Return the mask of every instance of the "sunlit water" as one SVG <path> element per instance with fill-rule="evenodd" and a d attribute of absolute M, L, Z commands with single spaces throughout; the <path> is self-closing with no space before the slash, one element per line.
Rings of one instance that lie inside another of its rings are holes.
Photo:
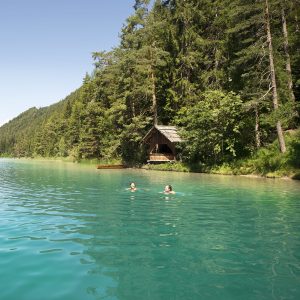
<path fill-rule="evenodd" d="M 258 299 L 300 299 L 300 182 L 292 181 L 160 172 L 136 170 L 97 170 L 93 168 L 53 162 L 29 162 L 1 159 L 0 166 L 0 300 L 81 299 L 150 299 L 219 299 L 237 300 Z M 159 192 L 170 182 L 178 194 L 167 197 Z M 135 193 L 125 190 L 131 181 L 135 181 L 140 189 Z"/>

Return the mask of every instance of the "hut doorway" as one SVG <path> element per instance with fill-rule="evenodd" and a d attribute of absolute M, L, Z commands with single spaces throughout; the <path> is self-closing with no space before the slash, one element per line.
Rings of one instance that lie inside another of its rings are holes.
<path fill-rule="evenodd" d="M 166 144 L 159 144 L 157 148 L 159 149 L 157 149 L 158 151 L 156 152 L 161 153 L 171 154 L 173 153 L 169 146 Z"/>

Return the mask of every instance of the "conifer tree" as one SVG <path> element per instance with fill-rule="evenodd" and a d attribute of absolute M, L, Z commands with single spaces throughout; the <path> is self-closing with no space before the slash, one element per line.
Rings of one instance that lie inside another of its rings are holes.
<path fill-rule="evenodd" d="M 270 76 L 273 102 L 274 110 L 278 110 L 279 106 L 276 78 L 274 61 L 273 52 L 272 37 L 270 23 L 269 5 L 269 1 L 265 0 L 265 22 L 267 34 L 268 48 L 269 59 L 270 71 Z M 281 122 L 282 121 L 278 120 L 276 122 L 276 126 L 280 149 L 282 153 L 286 152 L 285 140 L 284 139 Z"/>
<path fill-rule="evenodd" d="M 281 11 L 282 29 L 283 35 L 284 51 L 286 58 L 286 69 L 288 80 L 288 87 L 290 95 L 290 99 L 294 104 L 295 102 L 295 97 L 294 93 L 293 88 L 292 74 L 290 57 L 289 50 L 289 42 L 287 26 L 286 14 L 285 9 L 286 11 L 285 5 L 286 7 L 286 1 L 284 0 L 282 4 L 281 5 Z"/>

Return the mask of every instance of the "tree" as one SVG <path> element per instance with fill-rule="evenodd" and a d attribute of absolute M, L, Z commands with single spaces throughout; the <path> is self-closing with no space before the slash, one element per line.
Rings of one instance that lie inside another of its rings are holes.
<path fill-rule="evenodd" d="M 242 102 L 239 96 L 232 93 L 226 94 L 220 91 L 207 91 L 202 94 L 199 100 L 191 106 L 182 108 L 176 122 L 184 128 L 183 135 L 187 142 L 185 146 L 186 147 L 185 154 L 187 160 L 194 161 L 201 161 L 205 163 L 213 164 L 236 157 L 240 136 L 239 132 L 240 128 L 240 123 L 242 112 Z"/>
<path fill-rule="evenodd" d="M 171 124 L 176 121 L 185 128 L 187 138 L 192 142 L 187 144 L 186 159 L 213 164 L 248 155 L 273 141 L 277 134 L 284 152 L 283 129 L 299 125 L 299 121 L 292 110 L 298 107 L 300 95 L 300 50 L 299 0 L 199 0 L 136 0 L 133 12 L 122 29 L 120 45 L 110 51 L 98 51 L 93 53 L 95 68 L 92 73 L 86 75 L 80 88 L 58 103 L 45 108 L 28 110 L 11 122 L 0 128 L 0 152 L 27 156 L 35 153 L 43 156 L 72 155 L 77 158 L 82 157 L 108 159 L 121 157 L 128 161 L 140 161 L 144 155 L 139 141 L 153 123 Z"/>
<path fill-rule="evenodd" d="M 265 0 L 265 20 L 267 36 L 268 45 L 269 51 L 268 50 L 271 78 L 271 85 L 273 98 L 273 102 L 274 110 L 278 110 L 279 106 L 278 101 L 278 97 L 276 79 L 276 78 L 273 53 L 272 38 L 270 25 L 269 4 L 268 0 Z M 287 151 L 286 150 L 285 142 L 282 129 L 281 122 L 280 120 L 277 120 L 276 125 L 278 138 L 281 152 L 283 153 Z"/>
<path fill-rule="evenodd" d="M 288 78 L 288 87 L 290 95 L 290 98 L 293 103 L 295 103 L 295 96 L 293 91 L 293 87 L 292 74 L 290 58 L 289 49 L 289 41 L 288 36 L 287 23 L 285 9 L 284 5 L 286 2 L 287 1 L 283 1 L 283 3 L 281 6 L 281 10 L 282 28 L 283 36 L 284 50 L 286 58 L 286 70 Z"/>

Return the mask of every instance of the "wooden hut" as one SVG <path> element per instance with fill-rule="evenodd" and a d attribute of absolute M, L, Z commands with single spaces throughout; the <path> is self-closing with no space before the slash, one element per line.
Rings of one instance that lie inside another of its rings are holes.
<path fill-rule="evenodd" d="M 182 142 L 182 140 L 178 134 L 177 130 L 178 129 L 174 126 L 154 125 L 149 131 L 143 139 L 143 142 L 149 146 L 149 153 L 148 162 L 161 162 L 176 161 L 176 151 L 175 147 L 176 143 Z"/>

